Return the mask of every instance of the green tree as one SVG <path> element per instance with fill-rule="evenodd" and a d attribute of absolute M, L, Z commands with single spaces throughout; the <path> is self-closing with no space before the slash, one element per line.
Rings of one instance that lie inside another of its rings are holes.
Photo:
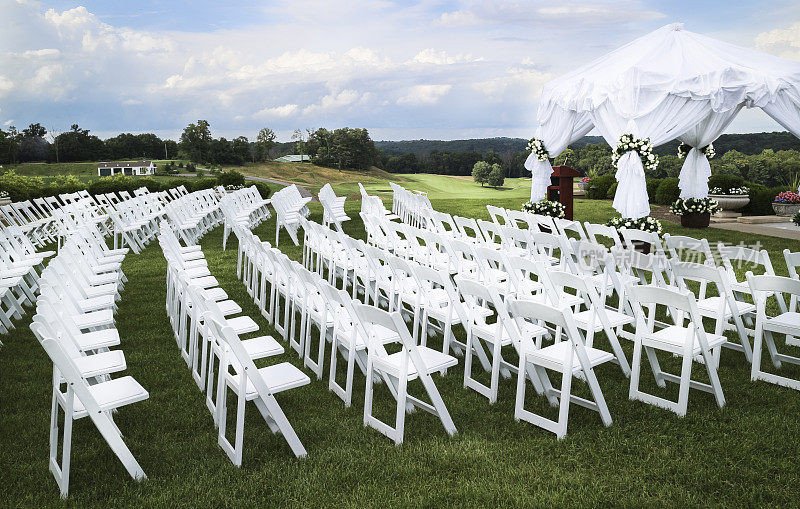
<path fill-rule="evenodd" d="M 206 120 L 198 120 L 197 123 L 190 123 L 183 131 L 180 141 L 180 149 L 186 157 L 184 157 L 198 163 L 210 161 L 212 136 L 211 138 L 210 125 Z"/>
<path fill-rule="evenodd" d="M 496 188 L 502 186 L 504 183 L 505 176 L 502 168 L 500 164 L 496 163 L 492 165 L 487 179 L 487 183 L 491 186 Z"/>
<path fill-rule="evenodd" d="M 261 162 L 269 161 L 271 151 L 275 144 L 276 134 L 271 128 L 262 128 L 258 133 L 255 147 L 256 159 Z"/>
<path fill-rule="evenodd" d="M 480 183 L 482 187 L 489 181 L 489 176 L 492 170 L 492 168 L 487 162 L 483 161 L 479 161 L 474 164 L 472 171 L 472 175 L 473 179 L 476 183 Z"/>

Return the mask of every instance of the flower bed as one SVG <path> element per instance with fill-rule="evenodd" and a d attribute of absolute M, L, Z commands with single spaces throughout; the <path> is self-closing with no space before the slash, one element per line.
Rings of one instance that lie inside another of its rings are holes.
<path fill-rule="evenodd" d="M 522 205 L 522 210 L 530 213 L 549 216 L 557 218 L 564 218 L 565 214 L 565 206 L 559 202 L 553 201 L 542 200 L 537 202 L 527 202 Z"/>

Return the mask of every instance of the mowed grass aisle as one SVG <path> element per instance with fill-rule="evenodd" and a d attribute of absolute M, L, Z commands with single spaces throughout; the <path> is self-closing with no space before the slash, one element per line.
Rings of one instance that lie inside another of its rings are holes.
<path fill-rule="evenodd" d="M 115 417 L 127 443 L 150 479 L 140 483 L 132 481 L 87 418 L 77 421 L 73 437 L 72 474 L 69 500 L 63 503 L 47 466 L 52 365 L 28 328 L 30 316 L 11 334 L 3 337 L 0 352 L 0 506 L 120 505 L 125 506 L 209 505 L 341 505 L 354 506 L 465 505 L 796 505 L 800 494 L 797 467 L 800 457 L 800 394 L 789 389 L 749 381 L 749 367 L 741 354 L 725 350 L 719 372 L 728 405 L 718 410 L 711 395 L 692 390 L 686 418 L 628 399 L 628 381 L 614 364 L 601 367 L 597 374 L 615 423 L 606 429 L 595 412 L 572 405 L 568 436 L 562 441 L 534 426 L 513 421 L 515 378 L 503 380 L 496 405 L 462 386 L 463 364 L 434 379 L 460 433 L 449 438 L 436 417 L 418 411 L 407 418 L 406 443 L 398 447 L 374 430 L 363 427 L 364 377 L 357 373 L 352 407 L 348 409 L 328 389 L 326 356 L 326 378 L 277 397 L 309 454 L 297 461 L 282 438 L 272 435 L 253 405 L 248 406 L 243 467 L 234 468 L 218 445 L 210 414 L 176 346 L 164 310 L 166 264 L 157 243 L 143 253 L 128 256 L 123 267 L 128 278 L 117 319 L 129 373 L 151 393 L 148 400 L 122 409 Z M 266 333 L 273 333 L 235 275 L 236 250 L 221 248 L 221 228 L 201 241 L 212 274 Z M 800 250 L 796 243 L 778 239 L 743 239 L 730 232 L 703 230 L 710 240 L 764 242 L 779 273 L 784 273 L 781 249 Z M 485 200 L 433 200 L 435 208 L 457 214 L 486 217 Z M 612 214 L 607 202 L 580 201 L 575 214 L 582 220 L 601 221 Z M 348 204 L 347 232 L 362 239 L 364 234 L 355 202 Z M 376 395 L 380 417 L 387 418 L 395 406 L 384 388 Z M 263 240 L 274 241 L 274 219 L 255 230 Z M 530 390 L 528 408 L 556 414 Z M 296 259 L 300 252 L 284 234 L 280 247 Z M 268 363 L 286 361 L 303 366 L 292 350 Z M 498 200 L 498 206 L 519 207 L 519 198 Z M 648 390 L 654 390 L 649 370 L 642 376 Z M 319 205 L 313 206 L 313 220 L 321 220 Z M 695 365 L 694 375 L 702 381 L 702 366 Z M 787 368 L 787 375 L 800 376 L 798 368 Z M 623 346 L 630 358 L 631 343 L 623 339 Z M 676 225 L 668 226 L 671 232 L 687 232 Z"/>

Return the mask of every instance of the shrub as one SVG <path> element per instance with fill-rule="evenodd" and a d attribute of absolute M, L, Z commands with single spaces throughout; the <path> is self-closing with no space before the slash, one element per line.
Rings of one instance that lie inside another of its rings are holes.
<path fill-rule="evenodd" d="M 238 186 L 244 186 L 245 182 L 245 178 L 242 174 L 238 172 L 233 170 L 228 170 L 230 171 L 221 172 L 217 175 L 216 180 L 217 184 L 227 188 L 227 187 Z"/>
<path fill-rule="evenodd" d="M 662 180 L 657 189 L 655 197 L 655 203 L 663 205 L 669 205 L 676 201 L 679 198 L 680 190 L 678 186 L 679 180 L 678 178 L 666 178 Z"/>
<path fill-rule="evenodd" d="M 196 172 L 196 167 L 194 163 L 192 162 L 187 162 L 185 168 L 186 171 L 189 172 Z"/>
<path fill-rule="evenodd" d="M 750 199 L 750 203 L 739 211 L 745 214 L 754 215 L 774 215 L 774 209 L 771 207 L 775 197 L 781 192 L 785 190 L 784 186 L 768 188 L 759 184 L 755 184 L 751 186 L 749 194 Z"/>
<path fill-rule="evenodd" d="M 646 180 L 646 187 L 650 203 L 655 203 L 655 199 L 657 191 L 662 179 L 650 178 Z"/>
<path fill-rule="evenodd" d="M 187 190 L 191 188 L 193 179 L 185 178 L 174 178 L 165 182 L 162 189 L 169 189 L 176 188 L 182 185 L 186 187 Z"/>
<path fill-rule="evenodd" d="M 606 194 L 606 198 L 611 199 L 613 200 L 615 196 L 616 191 L 618 187 L 618 182 L 614 182 L 608 189 L 607 193 Z"/>
<path fill-rule="evenodd" d="M 151 192 L 157 192 L 163 189 L 163 186 L 159 182 L 152 178 L 145 177 L 143 178 L 134 179 L 135 185 L 135 189 L 145 187 Z"/>
<path fill-rule="evenodd" d="M 252 185 L 254 185 L 263 199 L 265 199 L 270 197 L 271 191 L 268 185 L 264 182 L 253 182 Z"/>
<path fill-rule="evenodd" d="M 192 192 L 200 190 L 209 189 L 214 187 L 218 184 L 216 178 L 198 178 L 194 179 L 189 179 L 189 188 Z"/>
<path fill-rule="evenodd" d="M 745 186 L 745 182 L 743 178 L 735 175 L 721 173 L 713 175 L 709 178 L 708 183 L 709 189 L 714 188 L 719 188 L 723 190 L 723 194 L 727 194 L 727 190 L 734 188 L 737 188 Z"/>
<path fill-rule="evenodd" d="M 55 195 L 66 193 L 72 193 L 86 189 L 86 184 L 75 176 L 73 175 L 62 175 L 58 176 L 50 182 L 48 187 L 44 191 L 46 196 Z"/>
<path fill-rule="evenodd" d="M 591 185 L 587 193 L 587 197 L 591 199 L 605 199 L 609 189 L 616 181 L 613 174 L 605 174 L 592 178 Z"/>
<path fill-rule="evenodd" d="M 0 191 L 5 191 L 9 196 L 12 201 L 23 201 L 45 195 L 46 187 L 45 183 L 41 178 L 18 175 L 13 169 L 0 175 Z"/>

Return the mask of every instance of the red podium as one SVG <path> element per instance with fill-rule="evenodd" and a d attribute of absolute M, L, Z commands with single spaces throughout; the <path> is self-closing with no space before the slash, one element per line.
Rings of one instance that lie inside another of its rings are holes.
<path fill-rule="evenodd" d="M 558 201 L 565 206 L 565 218 L 573 220 L 573 179 L 580 176 L 579 172 L 568 166 L 555 166 L 551 175 L 551 185 L 548 186 L 547 197 L 548 201 Z"/>

